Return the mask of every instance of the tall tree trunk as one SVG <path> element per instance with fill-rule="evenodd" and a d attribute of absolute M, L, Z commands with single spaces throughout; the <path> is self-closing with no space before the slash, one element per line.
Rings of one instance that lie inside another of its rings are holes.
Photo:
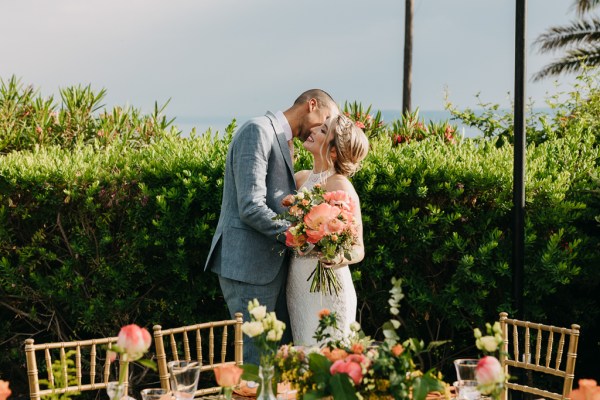
<path fill-rule="evenodd" d="M 403 114 L 407 112 L 411 112 L 412 69 L 412 54 L 413 32 L 414 2 L 414 0 L 406 0 L 405 9 L 405 31 L 404 54 L 404 65 L 403 88 Z"/>

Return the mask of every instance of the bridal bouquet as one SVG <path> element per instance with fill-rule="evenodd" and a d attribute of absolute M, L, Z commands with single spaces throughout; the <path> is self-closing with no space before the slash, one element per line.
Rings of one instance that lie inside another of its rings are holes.
<path fill-rule="evenodd" d="M 277 215 L 274 219 L 284 219 L 292 223 L 285 233 L 286 237 L 286 245 L 300 255 L 304 255 L 312 251 L 320 252 L 320 258 L 315 269 L 309 277 L 312 281 L 310 292 L 338 293 L 340 285 L 333 270 L 325 265 L 322 260 L 333 262 L 342 256 L 349 260 L 352 260 L 352 247 L 357 241 L 357 230 L 353 215 L 355 205 L 349 194 L 342 190 L 327 192 L 318 184 L 311 190 L 304 188 L 295 194 L 291 194 L 285 197 L 282 204 L 289 209 L 282 214 Z"/>

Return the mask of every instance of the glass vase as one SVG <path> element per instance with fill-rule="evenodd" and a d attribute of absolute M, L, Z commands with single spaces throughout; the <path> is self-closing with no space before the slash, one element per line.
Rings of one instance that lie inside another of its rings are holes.
<path fill-rule="evenodd" d="M 107 384 L 106 391 L 108 396 L 110 400 L 120 400 L 124 397 L 126 396 L 126 383 L 122 382 L 121 383 L 114 381 L 116 382 L 108 382 Z"/>
<path fill-rule="evenodd" d="M 270 364 L 262 365 L 262 363 L 259 367 L 260 389 L 260 393 L 257 397 L 257 400 L 276 400 L 276 397 L 273 392 L 273 384 L 274 370 L 274 366 Z"/>

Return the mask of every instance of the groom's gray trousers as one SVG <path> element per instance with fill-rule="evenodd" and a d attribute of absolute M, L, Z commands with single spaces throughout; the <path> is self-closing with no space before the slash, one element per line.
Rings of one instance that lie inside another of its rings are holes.
<path fill-rule="evenodd" d="M 270 283 L 257 285 L 226 278 L 220 275 L 219 271 L 221 263 L 221 246 L 215 247 L 214 260 L 211 271 L 217 273 L 221 289 L 229 310 L 233 320 L 235 312 L 242 312 L 244 321 L 249 321 L 251 320 L 248 310 L 248 302 L 256 298 L 260 304 L 266 306 L 268 311 L 274 310 L 278 319 L 286 324 L 286 328 L 281 343 L 286 344 L 292 342 L 291 329 L 286 300 L 286 292 L 285 288 L 287 279 L 288 271 L 287 265 L 290 257 L 288 256 L 284 266 Z M 258 349 L 253 345 L 253 339 L 244 334 L 244 345 L 243 347 L 244 363 L 259 364 L 259 354 Z M 300 298 L 296 301 L 302 301 Z"/>

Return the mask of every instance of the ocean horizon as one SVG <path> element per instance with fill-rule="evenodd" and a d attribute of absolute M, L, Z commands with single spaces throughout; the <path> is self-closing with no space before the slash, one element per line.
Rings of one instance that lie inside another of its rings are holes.
<path fill-rule="evenodd" d="M 226 117 L 227 116 L 212 117 L 177 116 L 172 124 L 180 130 L 183 137 L 189 137 L 194 127 L 197 135 L 207 132 L 210 129 L 213 134 L 223 134 L 226 128 L 232 121 L 235 118 L 238 127 L 254 116 Z M 476 128 L 464 125 L 460 120 L 454 119 L 451 113 L 446 110 L 419 110 L 419 118 L 426 123 L 433 122 L 438 123 L 447 121 L 452 125 L 457 126 L 457 132 L 465 137 L 473 138 L 481 136 L 482 132 Z M 400 110 L 381 110 L 382 118 L 385 123 L 390 124 L 394 121 L 400 119 L 402 114 Z M 551 109 L 535 109 L 536 112 L 540 111 L 544 112 L 551 113 Z M 476 113 L 482 113 L 484 110 L 475 110 Z M 510 110 L 497 110 L 500 112 L 506 112 Z"/>

